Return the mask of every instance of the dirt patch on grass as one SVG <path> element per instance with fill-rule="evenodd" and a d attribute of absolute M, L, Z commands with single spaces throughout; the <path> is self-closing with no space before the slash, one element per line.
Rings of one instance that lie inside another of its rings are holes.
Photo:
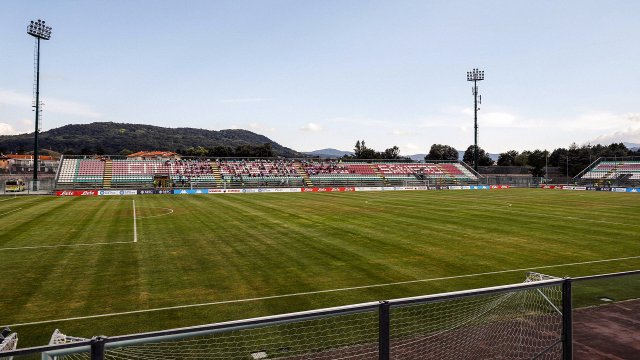
<path fill-rule="evenodd" d="M 632 300 L 594 307 L 579 309 L 575 309 L 573 314 L 574 359 L 607 359 L 611 360 L 626 359 L 640 359 L 640 300 Z"/>

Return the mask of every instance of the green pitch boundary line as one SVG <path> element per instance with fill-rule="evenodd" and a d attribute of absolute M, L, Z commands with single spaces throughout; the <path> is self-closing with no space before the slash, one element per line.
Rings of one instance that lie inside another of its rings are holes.
<path fill-rule="evenodd" d="M 551 265 L 495 271 L 471 274 L 413 280 L 397 282 L 331 289 L 305 292 L 269 296 L 241 299 L 220 301 L 204 303 L 173 306 L 111 313 L 56 319 L 10 324 L 1 326 L 17 327 L 21 326 L 38 325 L 52 323 L 119 316 L 126 315 L 190 308 L 258 301 L 301 296 L 338 292 L 400 285 L 427 282 L 465 278 L 490 275 L 552 268 L 570 266 L 619 261 L 635 259 L 640 259 L 640 255 L 636 256 L 607 259 L 579 262 Z"/>

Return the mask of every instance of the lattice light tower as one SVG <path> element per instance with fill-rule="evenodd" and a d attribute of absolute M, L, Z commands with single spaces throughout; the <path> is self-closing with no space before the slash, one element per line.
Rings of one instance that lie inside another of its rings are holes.
<path fill-rule="evenodd" d="M 477 173 L 478 169 L 478 130 L 477 113 L 479 109 L 477 104 L 481 104 L 481 95 L 478 94 L 478 89 L 477 82 L 484 80 L 484 71 L 481 71 L 475 68 L 471 71 L 467 72 L 467 81 L 473 81 L 474 84 L 472 89 L 472 93 L 474 96 L 474 169 Z"/>
<path fill-rule="evenodd" d="M 36 65 L 35 74 L 35 121 L 34 144 L 34 160 L 33 183 L 33 190 L 38 190 L 38 145 L 39 123 L 40 108 L 39 91 L 39 80 L 40 58 L 40 40 L 50 40 L 52 28 L 46 25 L 44 21 L 39 19 L 36 21 L 32 21 L 28 26 L 27 33 L 36 38 L 36 48 L 35 61 Z"/>

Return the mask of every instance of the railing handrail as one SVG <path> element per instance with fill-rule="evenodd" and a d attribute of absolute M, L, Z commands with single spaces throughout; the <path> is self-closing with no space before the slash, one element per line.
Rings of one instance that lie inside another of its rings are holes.
<path fill-rule="evenodd" d="M 572 178 L 572 180 L 577 179 L 578 179 L 587 172 L 591 170 L 591 169 L 595 167 L 594 165 L 597 163 L 598 163 L 604 158 L 600 157 L 595 160 L 589 165 L 579 173 Z"/>
<path fill-rule="evenodd" d="M 640 270 L 630 270 L 632 271 L 628 271 L 595 275 L 576 277 L 572 278 L 572 281 L 577 282 L 575 281 L 593 280 L 610 278 L 617 277 L 632 275 L 640 275 Z"/>

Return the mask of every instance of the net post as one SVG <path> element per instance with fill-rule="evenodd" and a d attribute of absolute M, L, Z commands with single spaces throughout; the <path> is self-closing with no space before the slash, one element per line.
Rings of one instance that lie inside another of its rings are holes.
<path fill-rule="evenodd" d="M 106 336 L 96 336 L 91 339 L 90 350 L 91 360 L 105 360 L 105 344 Z"/>
<path fill-rule="evenodd" d="M 572 360 L 572 289 L 572 280 L 569 278 L 565 278 L 562 284 L 562 346 L 563 360 Z"/>
<path fill-rule="evenodd" d="M 387 301 L 380 301 L 378 308 L 379 310 L 379 360 L 390 360 L 390 303 Z"/>

